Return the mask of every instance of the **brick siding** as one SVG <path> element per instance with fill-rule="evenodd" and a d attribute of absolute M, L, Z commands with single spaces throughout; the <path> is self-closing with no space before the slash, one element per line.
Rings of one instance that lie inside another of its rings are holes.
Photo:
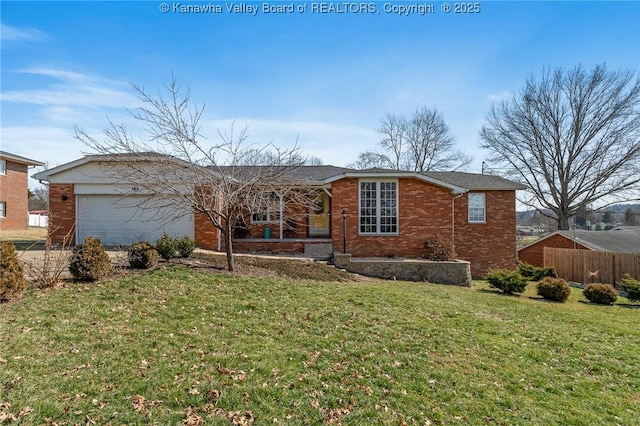
<path fill-rule="evenodd" d="M 386 236 L 360 236 L 358 226 L 358 180 L 354 178 L 337 181 L 332 186 L 333 199 L 332 212 L 333 219 L 332 230 L 334 249 L 337 253 L 343 251 L 343 228 L 341 212 L 345 208 L 347 212 L 347 252 L 356 257 L 380 256 L 419 257 L 425 253 L 424 245 L 427 240 L 436 238 L 450 240 L 452 235 L 453 196 L 450 190 L 414 179 L 398 179 L 399 234 Z M 474 277 L 484 276 L 489 268 L 498 267 L 512 269 L 516 266 L 515 203 L 515 191 L 486 191 L 486 224 L 469 224 L 468 219 L 468 208 L 467 195 L 455 199 L 455 238 L 457 258 L 471 262 L 471 272 Z"/>
<path fill-rule="evenodd" d="M 49 186 L 49 232 L 51 236 L 51 240 L 53 244 L 62 244 L 66 236 L 71 232 L 71 244 L 75 244 L 75 237 L 76 205 L 73 184 L 59 184 L 51 183 Z"/>
<path fill-rule="evenodd" d="M 16 163 L 10 160 L 6 160 L 6 175 L 0 175 L 0 186 L 1 190 L 0 201 L 6 202 L 6 217 L 0 217 L 0 228 L 5 229 L 27 229 L 28 225 L 28 166 L 24 164 Z"/>
<path fill-rule="evenodd" d="M 456 211 L 455 216 L 455 239 L 457 258 L 471 262 L 471 273 L 473 277 L 483 277 L 491 268 L 515 269 L 517 265 L 516 246 L 516 226 L 515 191 L 471 191 L 485 193 L 485 223 L 468 223 L 468 194 L 455 200 Z"/>
<path fill-rule="evenodd" d="M 218 231 L 204 214 L 196 213 L 194 216 L 194 234 L 196 246 L 200 248 L 211 250 L 217 250 L 218 246 Z"/>
<path fill-rule="evenodd" d="M 238 239 L 234 239 L 232 243 L 233 251 L 240 253 L 260 253 L 283 254 L 299 254 L 304 252 L 305 242 L 301 241 L 282 239 L 275 239 L 256 241 Z"/>
<path fill-rule="evenodd" d="M 398 200 L 398 235 L 359 235 L 359 192 L 358 179 L 348 178 L 332 183 L 332 231 L 334 251 L 343 252 L 343 232 L 342 211 L 346 209 L 347 252 L 354 257 L 384 256 L 407 257 L 420 257 L 425 253 L 424 244 L 427 240 L 440 237 L 450 239 L 452 234 L 451 216 L 452 212 L 450 190 L 414 179 L 399 179 L 397 188 Z"/>

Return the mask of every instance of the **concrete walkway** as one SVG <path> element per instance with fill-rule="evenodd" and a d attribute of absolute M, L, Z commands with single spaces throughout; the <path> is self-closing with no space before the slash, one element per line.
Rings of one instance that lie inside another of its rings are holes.
<path fill-rule="evenodd" d="M 45 250 L 21 250 L 17 252 L 18 259 L 21 260 L 24 265 L 25 276 L 28 278 L 34 279 L 43 268 L 45 259 Z M 71 255 L 72 249 L 69 249 L 66 254 L 58 250 L 50 250 L 49 255 L 50 268 L 55 268 L 58 263 L 63 263 L 59 256 Z M 113 263 L 118 263 L 121 259 L 126 262 L 126 251 L 105 250 L 107 254 Z M 67 266 L 61 275 L 61 279 L 66 279 L 71 278 L 71 274 Z"/>

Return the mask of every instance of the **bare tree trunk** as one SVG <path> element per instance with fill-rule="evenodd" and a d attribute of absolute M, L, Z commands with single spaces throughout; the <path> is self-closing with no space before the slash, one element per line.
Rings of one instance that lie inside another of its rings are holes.
<path fill-rule="evenodd" d="M 232 240 L 232 225 L 231 221 L 227 219 L 224 223 L 225 225 L 225 232 L 223 232 L 224 236 L 226 257 L 227 257 L 228 270 L 232 272 L 235 270 L 235 265 L 233 253 Z"/>
<path fill-rule="evenodd" d="M 559 218 L 558 219 L 558 230 L 569 230 L 570 228 L 570 218 L 568 215 L 561 213 Z"/>

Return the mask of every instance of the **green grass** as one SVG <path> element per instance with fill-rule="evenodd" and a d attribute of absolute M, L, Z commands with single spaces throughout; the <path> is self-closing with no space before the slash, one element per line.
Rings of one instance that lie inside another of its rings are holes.
<path fill-rule="evenodd" d="M 206 273 L 178 266 L 93 285 L 74 284 L 52 291 L 28 291 L 21 301 L 0 306 L 0 415 L 26 425 L 54 424 L 250 424 L 421 424 L 561 424 L 565 425 L 636 424 L 640 414 L 640 310 L 621 307 L 584 304 L 581 290 L 573 289 L 568 303 L 560 304 L 533 299 L 533 285 L 523 297 L 503 296 L 477 281 L 471 289 L 420 283 L 372 281 L 343 283 Z"/>

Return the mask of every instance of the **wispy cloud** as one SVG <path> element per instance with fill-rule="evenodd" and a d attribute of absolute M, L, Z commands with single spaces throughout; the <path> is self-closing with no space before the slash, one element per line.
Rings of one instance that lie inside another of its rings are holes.
<path fill-rule="evenodd" d="M 81 143 L 75 141 L 72 127 L 64 128 L 45 126 L 20 126 L 2 127 L 2 149 L 11 152 L 48 163 L 49 167 L 53 167 L 60 164 L 79 158 L 82 148 Z"/>
<path fill-rule="evenodd" d="M 4 92 L 0 94 L 0 101 L 7 102 L 33 104 L 41 106 L 43 114 L 50 110 L 54 113 L 52 119 L 60 118 L 60 111 L 76 109 L 121 108 L 134 106 L 139 102 L 133 94 L 127 83 L 105 79 L 71 71 L 46 68 L 31 68 L 15 71 L 19 73 L 50 77 L 56 81 L 41 89 L 21 90 Z"/>
<path fill-rule="evenodd" d="M 21 28 L 9 26 L 5 24 L 0 24 L 0 39 L 3 43 L 8 42 L 41 42 L 45 41 L 50 37 L 47 33 L 36 29 L 25 27 Z"/>
<path fill-rule="evenodd" d="M 355 161 L 363 146 L 373 148 L 378 140 L 374 129 L 332 121 L 311 121 L 282 119 L 278 120 L 255 117 L 243 117 L 235 119 L 222 119 L 210 120 L 203 124 L 202 129 L 208 138 L 218 138 L 217 131 L 227 132 L 233 123 L 236 130 L 247 126 L 249 138 L 246 142 L 261 145 L 272 142 L 277 146 L 285 148 L 291 148 L 297 143 L 305 155 L 318 157 L 326 164 L 342 166 Z"/>
<path fill-rule="evenodd" d="M 513 93 L 506 91 L 502 91 L 502 92 L 495 94 L 491 94 L 487 95 L 486 100 L 493 103 L 494 102 L 499 102 L 510 99 L 513 95 Z"/>

